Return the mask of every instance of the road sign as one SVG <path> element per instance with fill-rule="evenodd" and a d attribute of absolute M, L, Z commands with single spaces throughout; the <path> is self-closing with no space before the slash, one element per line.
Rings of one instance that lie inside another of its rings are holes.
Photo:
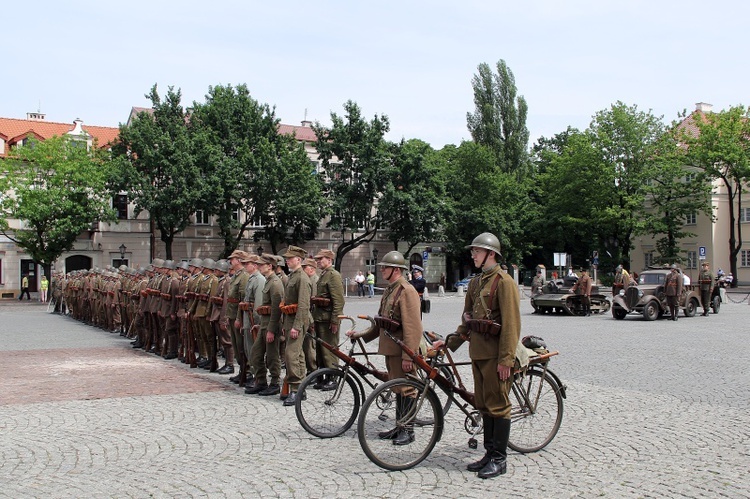
<path fill-rule="evenodd" d="M 705 260 L 706 258 L 706 247 L 704 246 L 700 246 L 699 249 L 699 259 L 701 260 Z"/>
<path fill-rule="evenodd" d="M 423 251 L 423 260 L 426 261 L 428 260 L 429 254 L 427 251 Z"/>

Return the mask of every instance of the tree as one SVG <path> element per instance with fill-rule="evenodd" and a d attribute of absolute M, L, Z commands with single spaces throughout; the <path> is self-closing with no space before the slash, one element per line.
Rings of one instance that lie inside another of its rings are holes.
<path fill-rule="evenodd" d="M 95 221 L 113 221 L 117 216 L 111 205 L 112 201 L 111 193 L 107 189 L 107 181 L 111 173 L 111 165 L 106 153 L 94 145 L 89 151 L 85 143 L 79 139 L 66 137 L 54 137 L 41 142 L 30 138 L 28 143 L 13 150 L 4 164 L 7 174 L 0 179 L 0 193 L 5 193 L 0 199 L 0 231 L 26 251 L 34 261 L 49 266 L 66 251 L 70 250 L 78 235 L 85 230 Z M 9 219 L 20 220 L 20 225 L 11 227 Z"/>
<path fill-rule="evenodd" d="M 645 187 L 647 209 L 644 214 L 644 232 L 654 235 L 659 234 L 664 235 L 657 240 L 656 245 L 662 263 L 672 263 L 681 261 L 679 240 L 696 235 L 685 229 L 685 222 L 688 216 L 700 213 L 711 215 L 710 192 L 710 184 L 704 174 L 696 174 L 695 169 L 686 169 L 686 151 L 679 146 L 677 134 L 669 132 L 664 134 L 657 148 L 657 153 L 654 157 L 654 176 Z"/>
<path fill-rule="evenodd" d="M 526 123 L 528 107 L 523 96 L 517 96 L 517 90 L 513 73 L 503 59 L 497 62 L 497 73 L 493 74 L 489 64 L 481 63 L 478 67 L 478 72 L 472 80 L 475 108 L 474 113 L 467 113 L 467 125 L 473 139 L 476 143 L 486 146 L 496 154 L 498 164 L 504 173 L 513 173 L 519 180 L 529 175 L 529 164 L 527 150 L 529 138 L 529 133 Z"/>
<path fill-rule="evenodd" d="M 129 126 L 121 125 L 118 140 L 112 148 L 119 169 L 116 186 L 127 191 L 130 198 L 135 204 L 136 213 L 147 209 L 153 224 L 159 229 L 161 239 L 166 245 L 166 259 L 172 259 L 172 245 L 175 235 L 183 231 L 190 224 L 190 218 L 195 212 L 202 196 L 203 182 L 201 172 L 196 163 L 196 154 L 188 127 L 188 118 L 181 104 L 181 92 L 170 87 L 162 102 L 155 84 L 147 96 L 152 102 L 152 112 L 140 112 Z"/>
<path fill-rule="evenodd" d="M 344 104 L 344 117 L 331 112 L 332 127 L 327 129 L 318 123 L 312 126 L 318 139 L 316 145 L 326 178 L 324 191 L 330 210 L 330 217 L 327 226 L 341 233 L 342 242 L 337 248 L 336 267 L 339 271 L 344 256 L 350 251 L 374 238 L 380 226 L 382 216 L 379 212 L 377 204 L 380 195 L 393 177 L 390 151 L 384 136 L 389 130 L 388 116 L 375 116 L 369 123 L 364 119 L 358 105 L 350 100 Z"/>
<path fill-rule="evenodd" d="M 259 221 L 265 228 L 255 233 L 255 237 L 268 237 L 274 251 L 279 242 L 303 243 L 308 237 L 314 236 L 320 216 L 320 187 L 312 176 L 313 168 L 302 147 L 292 138 L 278 134 L 279 121 L 270 105 L 260 103 L 251 97 L 246 85 L 242 84 L 236 87 L 222 86 L 210 87 L 204 104 L 195 103 L 190 125 L 200 152 L 198 160 L 208 187 L 201 206 L 209 213 L 216 215 L 220 233 L 224 241 L 223 257 L 227 257 L 238 245 L 249 226 Z M 291 203 L 295 210 L 291 212 L 285 209 Z M 296 202 L 297 198 L 310 204 Z"/>
<path fill-rule="evenodd" d="M 446 166 L 439 155 L 426 143 L 420 140 L 414 139 L 407 141 L 403 140 L 394 146 L 393 159 L 395 178 L 387 184 L 377 207 L 382 215 L 382 224 L 389 228 L 389 238 L 397 250 L 399 241 L 406 241 L 408 245 L 406 252 L 407 256 L 415 246 L 421 242 L 438 240 L 443 238 L 447 217 L 450 212 L 450 204 L 446 199 L 446 185 L 444 177 Z"/>
<path fill-rule="evenodd" d="M 729 250 L 730 269 L 733 275 L 737 275 L 737 257 L 742 247 L 742 226 L 741 219 L 738 215 L 742 209 L 742 195 L 745 183 L 750 175 L 750 111 L 743 106 L 739 105 L 718 113 L 705 113 L 695 112 L 689 117 L 689 121 L 681 129 L 681 137 L 688 149 L 688 163 L 701 170 L 707 178 L 719 180 L 726 190 L 727 195 L 728 219 L 730 233 L 728 242 Z M 736 279 L 731 285 L 736 287 Z"/>

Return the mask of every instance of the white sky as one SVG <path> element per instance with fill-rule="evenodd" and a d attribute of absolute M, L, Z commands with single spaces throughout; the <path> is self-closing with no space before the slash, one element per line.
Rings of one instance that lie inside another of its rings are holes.
<path fill-rule="evenodd" d="M 473 110 L 471 80 L 479 64 L 505 60 L 515 75 L 518 91 L 528 101 L 531 141 L 563 131 L 568 125 L 586 129 L 593 114 L 619 100 L 673 120 L 681 109 L 693 110 L 696 102 L 709 102 L 717 110 L 748 103 L 748 24 L 750 1 L 577 0 L 391 1 L 196 1 L 129 0 L 122 2 L 45 0 L 30 4 L 15 2 L 3 9 L 0 31 L 5 47 L 0 71 L 0 117 L 22 118 L 40 108 L 50 121 L 71 122 L 78 117 L 89 125 L 116 126 L 127 119 L 131 107 L 151 105 L 144 96 L 156 82 L 163 96 L 169 84 L 182 89 L 184 106 L 203 99 L 210 85 L 246 83 L 255 99 L 275 106 L 282 123 L 297 124 L 305 117 L 328 125 L 331 111 L 341 114 L 345 100 L 356 100 L 369 120 L 375 114 L 388 114 L 391 124 L 390 140 L 420 138 L 437 148 L 467 140 L 466 113 Z"/>

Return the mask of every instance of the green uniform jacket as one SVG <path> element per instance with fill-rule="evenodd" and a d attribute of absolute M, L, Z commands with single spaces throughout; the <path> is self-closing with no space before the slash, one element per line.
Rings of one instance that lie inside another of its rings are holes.
<path fill-rule="evenodd" d="M 251 327 L 249 314 L 253 313 L 253 321 L 255 324 L 259 324 L 260 317 L 255 311 L 255 309 L 262 300 L 262 295 L 266 279 L 257 269 L 253 274 L 249 274 L 244 291 L 244 297 L 243 301 L 253 304 L 253 309 L 247 312 L 243 312 L 243 327 L 248 331 Z"/>
<path fill-rule="evenodd" d="M 485 360 L 497 358 L 497 364 L 511 367 L 514 365 L 516 348 L 519 342 L 521 326 L 519 297 L 517 288 L 511 276 L 503 272 L 500 266 L 496 265 L 491 269 L 484 271 L 470 281 L 465 299 L 464 313 L 462 315 L 462 323 L 457 329 L 459 333 L 466 335 L 469 331 L 465 324 L 464 315 L 468 313 L 472 319 L 490 319 L 503 325 L 499 336 L 471 332 L 469 355 L 472 360 Z M 499 276 L 499 282 L 493 299 L 493 303 L 489 303 L 492 284 L 496 277 Z M 454 350 L 463 342 L 457 338 L 450 343 L 449 347 Z"/>
<path fill-rule="evenodd" d="M 713 279 L 712 275 L 710 271 L 701 271 L 699 275 L 699 282 L 701 291 L 707 291 L 711 290 L 711 287 Z"/>
<path fill-rule="evenodd" d="M 204 295 L 215 296 L 218 285 L 218 278 L 213 275 L 203 275 L 203 276 L 198 287 L 198 294 Z M 210 309 L 210 302 L 199 299 L 198 298 L 195 310 L 195 317 L 202 318 L 207 317 Z"/>
<path fill-rule="evenodd" d="M 271 273 L 266 279 L 262 292 L 261 305 L 271 307 L 271 311 L 270 315 L 260 315 L 260 327 L 261 333 L 268 331 L 277 334 L 279 333 L 281 312 L 279 306 L 284 297 L 284 289 L 280 278 L 275 273 Z"/>
<path fill-rule="evenodd" d="M 333 324 L 340 324 L 338 316 L 343 314 L 343 310 L 345 302 L 343 284 L 340 273 L 331 266 L 322 272 L 317 282 L 316 295 L 318 297 L 331 299 L 331 305 L 328 307 L 322 307 L 314 304 L 312 315 L 315 322 L 330 322 Z"/>
<path fill-rule="evenodd" d="M 423 331 L 421 319 L 420 297 L 415 289 L 403 276 L 385 288 L 378 315 L 401 322 L 401 327 L 392 335 L 401 340 L 413 351 L 418 351 Z M 363 334 L 363 338 L 369 342 L 379 336 L 379 346 L 378 353 L 387 356 L 401 356 L 403 360 L 413 360 L 375 324 Z M 400 287 L 401 291 L 398 297 L 396 292 Z"/>
<path fill-rule="evenodd" d="M 286 305 L 298 304 L 298 310 L 296 314 L 292 315 L 285 315 L 283 320 L 284 328 L 287 333 L 292 329 L 295 329 L 304 335 L 309 325 L 309 319 L 310 299 L 312 292 L 312 285 L 309 277 L 300 267 L 289 275 L 287 283 L 284 290 L 284 300 Z"/>
<path fill-rule="evenodd" d="M 226 305 L 226 315 L 229 321 L 233 322 L 240 319 L 242 315 L 238 315 L 238 307 L 239 303 L 242 299 L 248 275 L 244 268 L 237 271 L 231 278 L 229 282 L 229 286 L 227 298 L 233 300 L 239 300 L 235 303 L 228 301 Z"/>

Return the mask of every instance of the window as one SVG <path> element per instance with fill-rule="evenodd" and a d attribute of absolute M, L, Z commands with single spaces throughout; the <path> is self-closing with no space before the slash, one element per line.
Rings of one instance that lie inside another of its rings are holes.
<path fill-rule="evenodd" d="M 195 220 L 196 225 L 208 225 L 209 223 L 209 217 L 205 212 L 204 210 L 196 210 L 195 215 Z"/>
<path fill-rule="evenodd" d="M 117 269 L 122 265 L 129 266 L 129 259 L 125 258 L 125 259 L 116 258 L 112 260 L 112 266 L 116 268 Z"/>
<path fill-rule="evenodd" d="M 697 174 L 695 173 L 687 173 L 685 177 L 685 181 L 686 183 L 690 183 L 696 180 L 697 178 Z"/>
<path fill-rule="evenodd" d="M 3 272 L 2 274 L 3 268 L 3 261 L 4 260 L 0 259 L 0 284 L 4 284 L 3 277 Z"/>
<path fill-rule="evenodd" d="M 686 216 L 686 225 L 696 225 L 697 221 L 697 215 L 696 213 L 692 213 L 687 215 Z"/>
<path fill-rule="evenodd" d="M 741 250 L 740 257 L 740 266 L 743 267 L 750 267 L 750 250 Z"/>
<path fill-rule="evenodd" d="M 253 217 L 251 227 L 256 228 L 264 228 L 265 226 L 263 218 L 261 214 L 256 213 Z"/>
<path fill-rule="evenodd" d="M 119 194 L 114 196 L 113 201 L 113 207 L 117 212 L 117 220 L 128 220 L 128 195 Z"/>
<path fill-rule="evenodd" d="M 697 255 L 696 251 L 688 251 L 687 254 L 687 261 L 686 268 L 691 269 L 697 269 Z"/>
<path fill-rule="evenodd" d="M 750 208 L 746 207 L 740 209 L 739 216 L 740 222 L 750 222 Z"/>
<path fill-rule="evenodd" d="M 239 222 L 240 217 L 240 213 L 239 209 L 234 209 L 236 210 L 232 210 L 231 217 L 232 220 L 236 222 Z"/>
<path fill-rule="evenodd" d="M 647 252 L 645 253 L 644 254 L 644 267 L 647 268 L 653 265 L 653 261 L 654 257 L 653 256 L 653 252 Z"/>

